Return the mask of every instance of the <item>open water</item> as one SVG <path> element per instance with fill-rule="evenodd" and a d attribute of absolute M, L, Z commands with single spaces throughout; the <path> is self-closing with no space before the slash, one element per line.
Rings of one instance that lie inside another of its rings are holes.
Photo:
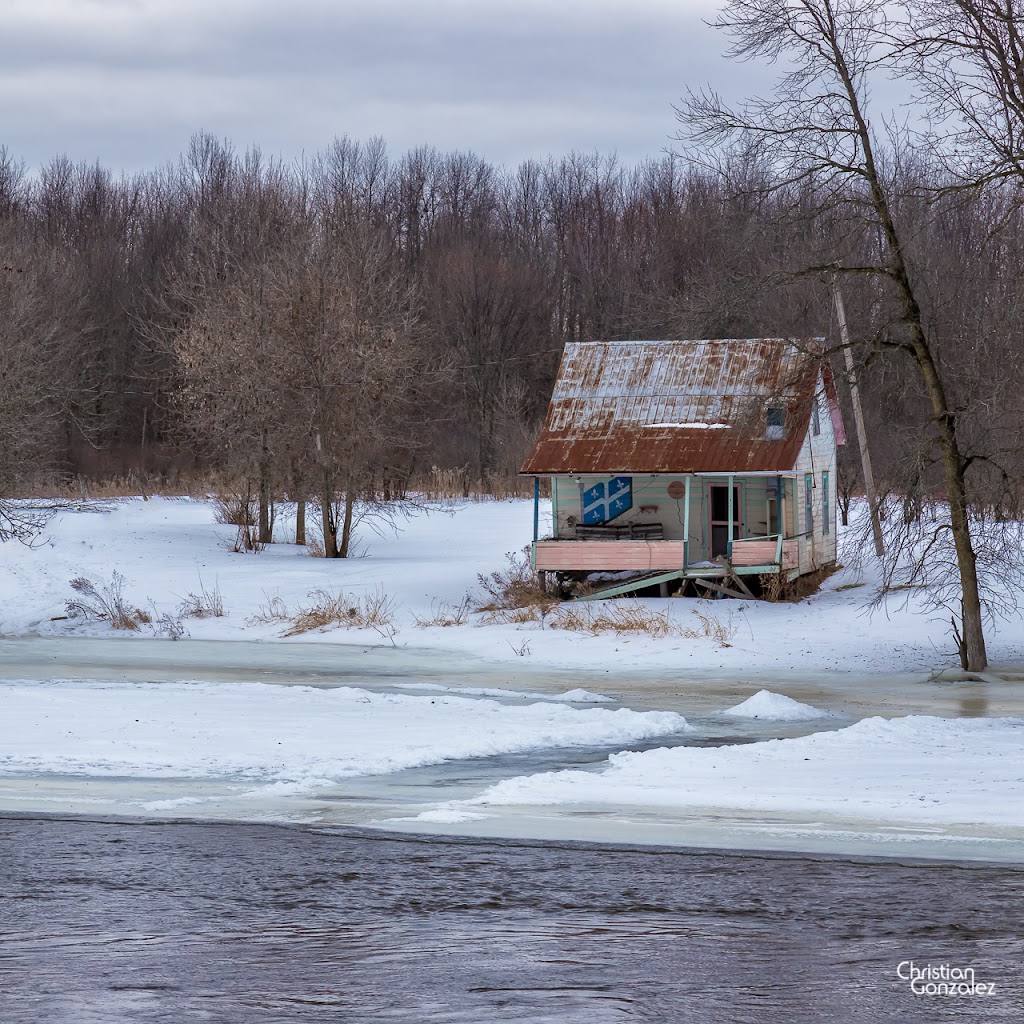
<path fill-rule="evenodd" d="M 371 1022 L 558 1022 L 696 1022 L 710 1024 L 1024 1021 L 1024 869 L 586 845 L 407 836 L 342 829 L 185 822 L 132 823 L 7 816 L 0 820 L 0 1020 L 4 1024 L 105 1024 L 207 1021 L 228 1024 Z M 995 984 L 995 995 L 953 996 L 914 995 L 895 972 L 906 961 L 975 969 L 977 981 Z"/>

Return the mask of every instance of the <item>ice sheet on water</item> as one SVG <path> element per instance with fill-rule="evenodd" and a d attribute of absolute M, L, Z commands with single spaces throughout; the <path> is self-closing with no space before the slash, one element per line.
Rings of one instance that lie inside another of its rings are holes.
<path fill-rule="evenodd" d="M 944 719 L 926 715 L 891 719 L 872 717 L 845 728 L 792 738 L 714 747 L 677 747 L 613 754 L 598 771 L 562 770 L 505 780 L 458 806 L 582 804 L 690 808 L 724 808 L 747 811 L 796 813 L 914 823 L 977 824 L 1024 828 L 1024 761 L 1019 754 L 1024 740 L 1024 718 Z"/>

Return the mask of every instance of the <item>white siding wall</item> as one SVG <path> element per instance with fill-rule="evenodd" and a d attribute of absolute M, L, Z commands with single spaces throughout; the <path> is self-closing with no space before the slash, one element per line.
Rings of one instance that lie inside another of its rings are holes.
<path fill-rule="evenodd" d="M 834 430 L 820 379 L 816 397 L 819 408 L 820 435 L 813 435 L 810 421 L 807 425 L 807 435 L 801 448 L 796 467 L 798 475 L 796 482 L 797 498 L 795 502 L 796 532 L 802 534 L 805 530 L 806 475 L 810 474 L 813 480 L 812 497 L 813 533 L 808 537 L 800 537 L 800 572 L 805 573 L 837 560 L 836 509 L 836 451 Z M 823 486 L 823 473 L 828 473 L 828 506 L 829 528 L 827 534 L 823 531 L 826 504 Z"/>

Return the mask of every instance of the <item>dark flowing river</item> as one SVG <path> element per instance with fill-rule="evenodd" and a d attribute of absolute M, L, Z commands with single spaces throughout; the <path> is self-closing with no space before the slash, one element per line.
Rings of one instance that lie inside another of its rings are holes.
<path fill-rule="evenodd" d="M 1023 868 L 908 863 L 406 836 L 335 829 L 203 823 L 130 823 L 7 817 L 0 820 L 0 1023 L 101 1024 L 203 1021 L 248 1024 L 271 1022 L 545 1022 L 592 1024 L 617 1021 L 800 1024 L 1024 1020 Z M 916 966 L 974 968 L 977 983 L 995 983 L 994 995 L 914 995 L 896 967 L 911 959 Z"/>

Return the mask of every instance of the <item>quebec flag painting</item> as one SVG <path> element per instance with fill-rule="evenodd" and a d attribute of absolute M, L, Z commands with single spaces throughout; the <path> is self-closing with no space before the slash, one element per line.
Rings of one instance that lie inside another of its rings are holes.
<path fill-rule="evenodd" d="M 582 496 L 582 520 L 584 525 L 595 525 L 607 522 L 627 511 L 632 507 L 632 498 L 631 477 L 620 476 L 612 478 L 606 482 L 599 482 L 584 490 Z"/>

